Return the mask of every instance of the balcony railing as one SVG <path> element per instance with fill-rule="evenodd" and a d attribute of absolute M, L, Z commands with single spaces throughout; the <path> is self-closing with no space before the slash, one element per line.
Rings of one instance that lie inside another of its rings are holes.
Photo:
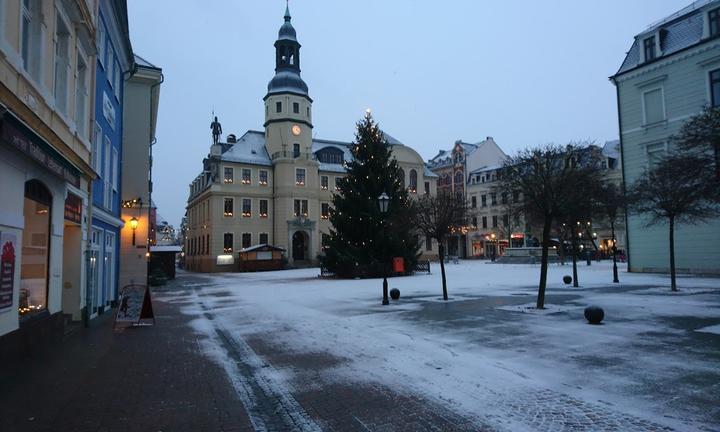
<path fill-rule="evenodd" d="M 289 158 L 298 159 L 311 160 L 315 160 L 315 155 L 311 153 L 307 153 L 291 151 L 280 151 L 272 154 L 270 159 L 274 160 L 280 158 Z"/>

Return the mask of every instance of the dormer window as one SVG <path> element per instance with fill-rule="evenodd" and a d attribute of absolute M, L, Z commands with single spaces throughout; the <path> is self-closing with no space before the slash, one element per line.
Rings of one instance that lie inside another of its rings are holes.
<path fill-rule="evenodd" d="M 645 62 L 647 62 L 656 59 L 656 40 L 655 36 L 653 36 L 648 38 L 644 39 L 643 43 L 644 57 Z"/>
<path fill-rule="evenodd" d="M 720 7 L 710 11 L 708 15 L 709 33 L 710 37 L 714 37 L 720 35 Z"/>

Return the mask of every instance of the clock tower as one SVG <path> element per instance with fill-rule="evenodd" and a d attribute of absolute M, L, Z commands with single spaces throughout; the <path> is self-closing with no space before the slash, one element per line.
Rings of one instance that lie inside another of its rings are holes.
<path fill-rule="evenodd" d="M 317 223 L 320 216 L 318 162 L 312 158 L 312 100 L 308 93 L 308 87 L 300 75 L 300 44 L 297 40 L 288 6 L 275 46 L 275 75 L 268 85 L 268 92 L 264 99 L 265 109 L 265 146 L 274 166 L 273 239 L 275 245 L 285 248 L 290 265 L 299 265 L 312 262 L 319 253 L 319 237 Z"/>

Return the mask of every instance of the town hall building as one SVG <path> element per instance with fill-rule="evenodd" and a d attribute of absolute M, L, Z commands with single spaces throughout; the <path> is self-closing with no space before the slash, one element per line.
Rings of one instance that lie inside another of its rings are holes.
<path fill-rule="evenodd" d="M 289 266 L 315 265 L 331 226 L 329 216 L 336 185 L 346 174 L 346 163 L 352 160 L 351 143 L 313 138 L 312 99 L 300 73 L 300 47 L 288 8 L 276 44 L 276 74 L 269 83 L 264 102 L 265 118 L 264 131 L 248 131 L 239 138 L 231 134 L 221 140 L 218 120 L 213 123 L 213 143 L 208 156 L 203 162 L 203 172 L 191 183 L 187 207 L 187 228 L 185 242 L 185 266 L 188 270 L 206 272 L 236 270 L 240 251 L 266 244 L 283 249 Z M 421 156 L 413 149 L 386 134 L 384 135 L 403 173 L 406 186 L 411 195 L 436 193 L 437 175 L 427 169 Z M 422 251 L 427 255 L 436 255 L 437 245 L 426 240 Z"/>

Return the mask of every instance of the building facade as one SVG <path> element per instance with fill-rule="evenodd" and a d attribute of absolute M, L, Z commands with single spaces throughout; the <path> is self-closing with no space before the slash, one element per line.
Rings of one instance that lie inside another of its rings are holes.
<path fill-rule="evenodd" d="M 121 176 L 121 215 L 124 225 L 120 232 L 120 269 L 118 283 L 119 288 L 131 284 L 143 284 L 147 282 L 150 247 L 155 239 L 156 212 L 152 202 L 152 146 L 156 143 L 155 135 L 160 95 L 160 87 L 164 79 L 161 69 L 136 54 L 134 58 L 135 67 L 124 85 L 123 104 L 125 108 L 122 113 L 123 118 L 121 163 L 123 171 L 132 175 Z"/>
<path fill-rule="evenodd" d="M 92 1 L 74 1 L 8 0 L 0 2 L 0 203 L 0 269 L 0 357 L 16 348 L 24 349 L 62 335 L 65 318 L 81 318 L 85 302 L 85 244 L 88 226 L 89 185 L 96 176 L 90 164 L 92 143 L 91 120 L 94 79 L 96 3 Z"/>
<path fill-rule="evenodd" d="M 300 49 L 288 9 L 275 44 L 276 73 L 268 85 L 268 92 L 264 99 L 265 131 L 249 131 L 238 138 L 231 134 L 223 141 L 214 141 L 209 154 L 203 163 L 203 172 L 191 183 L 188 201 L 184 264 L 189 271 L 234 271 L 239 251 L 259 245 L 268 244 L 285 249 L 288 263 L 294 266 L 315 264 L 323 246 L 323 239 L 331 227 L 329 218 L 333 195 L 338 181 L 346 175 L 345 163 L 351 160 L 350 143 L 313 138 L 312 100 L 307 85 L 300 76 Z M 435 192 L 436 176 L 425 168 L 425 164 L 418 153 L 386 134 L 387 141 L 404 174 L 406 185 L 411 194 Z M 436 250 L 430 242 L 430 252 Z"/>
<path fill-rule="evenodd" d="M 709 106 L 720 106 L 720 0 L 706 0 L 695 2 L 637 35 L 619 70 L 611 79 L 616 88 L 619 114 L 620 144 L 624 182 L 628 187 L 659 157 L 671 150 L 672 143 L 670 137 L 678 132 L 685 121 Z M 720 220 L 716 219 L 707 223 L 695 225 L 680 225 L 676 227 L 675 245 L 677 271 L 693 273 L 720 273 Z M 667 272 L 669 268 L 669 255 L 667 241 L 667 226 L 647 226 L 647 217 L 629 214 L 627 218 L 627 245 L 630 272 Z"/>
<path fill-rule="evenodd" d="M 124 224 L 121 218 L 121 194 L 123 141 L 123 101 L 125 76 L 132 70 L 134 63 L 128 32 L 126 1 L 101 0 L 98 7 L 96 44 L 97 50 L 95 74 L 95 104 L 92 143 L 92 153 L 91 164 L 99 177 L 92 183 L 92 226 L 89 240 L 86 306 L 90 317 L 103 313 L 117 300 L 118 288 L 120 249 L 120 231 Z"/>

